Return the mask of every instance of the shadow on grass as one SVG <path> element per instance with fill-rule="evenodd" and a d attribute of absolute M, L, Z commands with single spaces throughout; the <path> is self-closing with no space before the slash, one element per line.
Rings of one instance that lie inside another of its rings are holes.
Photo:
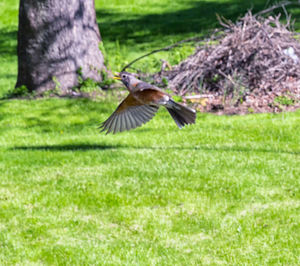
<path fill-rule="evenodd" d="M 16 43 L 17 37 L 17 32 L 16 30 L 12 30 L 7 28 L 8 29 L 1 29 L 0 32 L 0 55 L 10 56 L 14 56 L 17 54 L 17 50 L 16 46 L 17 42 Z"/>
<path fill-rule="evenodd" d="M 60 151 L 80 151 L 99 150 L 108 150 L 124 148 L 128 148 L 127 146 L 119 145 L 96 144 L 95 144 L 67 144 L 63 145 L 51 145 L 31 146 L 17 146 L 12 148 L 12 150 L 31 150 Z"/>
<path fill-rule="evenodd" d="M 133 44 L 154 42 L 152 41 L 161 41 L 164 37 L 168 38 L 168 35 L 177 35 L 182 38 L 182 35 L 207 33 L 220 25 L 216 17 L 216 13 L 228 19 L 234 21 L 240 16 L 244 15 L 247 10 L 252 9 L 252 12 L 255 13 L 266 8 L 266 4 L 270 6 L 278 1 L 271 0 L 267 2 L 259 0 L 243 1 L 245 0 L 214 1 L 187 1 L 185 5 L 182 3 L 182 9 L 160 13 L 146 14 L 142 15 L 136 14 L 131 14 L 127 12 L 118 12 L 114 10 L 104 9 L 97 9 L 96 12 L 102 36 L 105 44 L 105 40 L 113 41 L 118 40 L 121 42 Z M 294 11 L 293 19 L 297 19 L 298 13 Z M 283 13 L 282 8 L 275 11 Z M 288 10 L 294 6 L 294 5 L 288 7 Z"/>
<path fill-rule="evenodd" d="M 177 146 L 161 147 L 157 146 L 151 147 L 138 147 L 126 145 L 122 145 L 118 144 L 117 145 L 103 144 L 65 144 L 63 145 L 52 145 L 30 146 L 16 146 L 10 149 L 15 150 L 27 150 L 64 151 L 78 151 L 101 150 L 129 149 L 132 150 L 166 150 L 199 151 L 203 151 L 234 152 L 239 152 L 248 153 L 255 152 L 266 153 L 283 154 L 300 155 L 300 151 L 292 151 L 277 149 L 252 148 L 250 148 L 239 146 L 231 146 L 233 147 L 223 146 L 218 147 L 212 146 L 199 146 L 183 147 Z"/>

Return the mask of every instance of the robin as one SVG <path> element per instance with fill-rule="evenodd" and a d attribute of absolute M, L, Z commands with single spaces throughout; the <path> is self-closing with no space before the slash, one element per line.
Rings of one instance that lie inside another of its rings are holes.
<path fill-rule="evenodd" d="M 100 125 L 101 132 L 106 131 L 106 134 L 111 133 L 115 133 L 136 128 L 149 121 L 150 121 L 158 110 L 160 106 L 164 106 L 170 114 L 179 128 L 181 128 L 188 124 L 194 124 L 196 117 L 196 111 L 176 102 L 159 88 L 138 79 L 132 74 L 127 72 L 121 72 L 113 79 L 121 80 L 128 90 L 129 92 L 128 96 L 123 100 L 109 118 Z"/>

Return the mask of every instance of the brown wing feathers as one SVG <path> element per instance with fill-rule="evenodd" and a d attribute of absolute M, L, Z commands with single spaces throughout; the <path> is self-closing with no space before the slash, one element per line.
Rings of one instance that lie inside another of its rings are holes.
<path fill-rule="evenodd" d="M 106 131 L 107 134 L 112 132 L 113 133 L 121 132 L 127 130 L 133 129 L 151 120 L 157 111 L 159 107 L 154 105 L 144 104 L 140 101 L 136 100 L 130 93 L 125 99 L 118 107 L 112 115 L 104 122 L 100 126 L 101 132 Z"/>

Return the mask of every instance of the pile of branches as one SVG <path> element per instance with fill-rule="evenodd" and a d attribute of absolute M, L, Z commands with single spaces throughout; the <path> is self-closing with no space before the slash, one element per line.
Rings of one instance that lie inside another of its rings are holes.
<path fill-rule="evenodd" d="M 225 29 L 224 33 L 218 37 L 212 36 L 212 41 L 197 48 L 196 52 L 178 65 L 167 71 L 163 70 L 156 75 L 156 81 L 167 79 L 168 85 L 176 94 L 185 95 L 192 93 L 201 94 L 209 94 L 215 97 L 220 96 L 224 99 L 224 95 L 230 100 L 233 106 L 237 106 L 248 101 L 255 101 L 255 96 L 260 101 L 267 95 L 273 94 L 270 100 L 266 98 L 266 102 L 262 103 L 258 103 L 258 106 L 267 104 L 270 108 L 270 101 L 288 91 L 295 102 L 299 100 L 300 76 L 300 44 L 294 34 L 290 29 L 290 19 L 284 26 L 280 21 L 280 16 L 270 16 L 266 18 L 253 15 L 250 11 L 236 23 L 220 19 L 220 23 Z"/>

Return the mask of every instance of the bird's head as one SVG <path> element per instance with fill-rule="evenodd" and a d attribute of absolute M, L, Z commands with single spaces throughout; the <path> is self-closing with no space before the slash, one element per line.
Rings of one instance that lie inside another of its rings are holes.
<path fill-rule="evenodd" d="M 135 90 L 135 86 L 141 81 L 134 76 L 136 75 L 127 72 L 123 71 L 124 72 L 116 73 L 116 77 L 115 75 L 114 79 L 119 80 L 121 80 L 124 85 L 126 86 L 129 91 L 133 91 Z"/>

